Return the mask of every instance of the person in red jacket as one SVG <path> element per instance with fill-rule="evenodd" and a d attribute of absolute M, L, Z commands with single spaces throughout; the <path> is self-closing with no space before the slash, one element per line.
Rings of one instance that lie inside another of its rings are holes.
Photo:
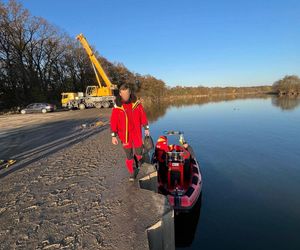
<path fill-rule="evenodd" d="M 128 84 L 122 84 L 119 89 L 119 94 L 116 98 L 114 107 L 111 114 L 110 121 L 111 132 L 112 140 L 112 144 L 117 145 L 118 141 L 117 136 L 118 136 L 121 142 L 126 155 L 125 163 L 130 174 L 130 181 L 133 181 L 136 177 L 138 173 L 142 160 L 143 143 L 142 136 L 142 126 L 144 129 L 146 137 L 150 135 L 148 121 L 146 114 L 140 100 L 137 100 L 136 96 L 132 93 Z M 138 161 L 138 167 L 134 167 L 134 154 Z"/>

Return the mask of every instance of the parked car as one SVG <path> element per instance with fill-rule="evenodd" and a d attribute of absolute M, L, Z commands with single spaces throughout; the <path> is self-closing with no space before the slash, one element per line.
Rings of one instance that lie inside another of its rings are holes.
<path fill-rule="evenodd" d="M 43 113 L 52 112 L 56 110 L 56 106 L 52 104 L 46 103 L 34 103 L 30 104 L 20 111 L 22 113 L 20 114 L 33 113 Z"/>

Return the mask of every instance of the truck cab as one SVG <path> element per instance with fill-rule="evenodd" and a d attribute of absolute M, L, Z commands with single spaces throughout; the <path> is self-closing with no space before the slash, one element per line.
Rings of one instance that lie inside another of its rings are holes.
<path fill-rule="evenodd" d="M 61 93 L 61 101 L 62 107 L 66 108 L 70 108 L 74 107 L 74 103 L 78 103 L 80 99 L 82 99 L 84 97 L 83 92 L 63 92 L 65 93 Z"/>

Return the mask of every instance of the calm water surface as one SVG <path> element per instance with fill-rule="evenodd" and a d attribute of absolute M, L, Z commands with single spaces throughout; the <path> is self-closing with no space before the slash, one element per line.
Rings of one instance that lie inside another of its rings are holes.
<path fill-rule="evenodd" d="M 211 103 L 164 107 L 164 111 L 157 109 L 158 114 L 151 126 L 153 139 L 156 140 L 161 132 L 168 129 L 181 130 L 185 131 L 185 138 L 193 147 L 200 163 L 203 176 L 203 192 L 200 206 L 192 215 L 185 217 L 179 217 L 176 222 L 177 248 L 196 249 L 300 249 L 300 108 L 298 100 L 279 100 L 272 98 L 258 98 L 239 100 L 223 101 Z"/>

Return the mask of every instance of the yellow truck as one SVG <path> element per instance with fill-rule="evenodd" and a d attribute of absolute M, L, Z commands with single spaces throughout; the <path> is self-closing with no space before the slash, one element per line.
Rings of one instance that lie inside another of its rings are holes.
<path fill-rule="evenodd" d="M 78 93 L 72 92 L 64 92 L 62 93 L 61 94 L 61 103 L 62 107 L 71 109 L 74 108 L 85 109 L 84 98 L 84 93 L 82 92 L 76 92 Z"/>
<path fill-rule="evenodd" d="M 116 88 L 116 85 L 112 84 L 102 67 L 100 63 L 94 54 L 89 44 L 83 34 L 79 34 L 76 38 L 81 44 L 85 50 L 91 62 L 96 76 L 97 84 L 92 86 L 87 86 L 85 93 L 81 92 L 67 92 L 61 93 L 62 97 L 61 101 L 62 107 L 70 108 L 76 108 L 83 109 L 91 107 L 102 108 L 102 107 L 107 108 L 113 105 L 115 98 L 113 93 Z M 104 84 L 101 83 L 100 78 L 103 80 Z"/>

